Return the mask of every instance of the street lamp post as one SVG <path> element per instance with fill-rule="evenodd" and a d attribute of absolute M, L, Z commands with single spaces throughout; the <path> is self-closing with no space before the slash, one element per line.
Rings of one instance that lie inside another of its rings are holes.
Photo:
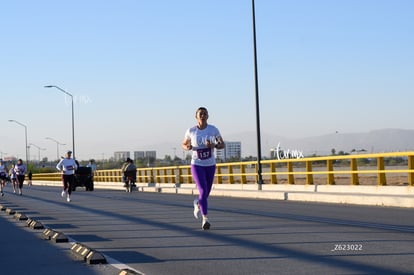
<path fill-rule="evenodd" d="M 27 134 L 27 126 L 25 124 L 18 122 L 20 121 L 13 120 L 9 120 L 7 121 L 16 123 L 25 128 L 25 151 L 26 161 L 26 165 L 28 165 L 28 151 Z"/>
<path fill-rule="evenodd" d="M 50 137 L 46 137 L 45 139 L 51 140 L 55 142 L 56 143 L 57 151 L 57 160 L 59 160 L 59 145 L 67 145 L 62 143 L 61 143 L 58 141 Z"/>
<path fill-rule="evenodd" d="M 261 144 L 260 123 L 259 100 L 258 76 L 257 61 L 256 35 L 255 10 L 255 4 L 254 0 L 252 0 L 252 15 L 253 35 L 253 39 L 254 61 L 254 69 L 255 91 L 256 113 L 256 121 L 257 143 L 257 163 L 258 167 L 257 171 L 258 175 L 258 189 L 262 191 L 262 185 L 263 181 L 262 177 L 261 154 Z"/>
<path fill-rule="evenodd" d="M 40 151 L 43 150 L 47 150 L 44 148 L 42 148 L 32 143 L 30 143 L 29 146 L 33 146 L 37 148 L 38 150 L 38 158 L 39 164 L 41 160 L 40 155 Z"/>
<path fill-rule="evenodd" d="M 74 127 L 75 129 L 74 122 L 74 102 L 73 95 L 70 93 L 55 85 L 48 85 L 43 87 L 48 88 L 55 88 L 67 95 L 71 97 L 71 101 L 72 117 L 72 153 L 74 159 L 75 157 L 75 138 Z"/>

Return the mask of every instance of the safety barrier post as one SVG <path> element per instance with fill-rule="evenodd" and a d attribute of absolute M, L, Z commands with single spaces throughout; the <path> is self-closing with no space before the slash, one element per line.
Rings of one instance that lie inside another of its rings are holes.
<path fill-rule="evenodd" d="M 328 159 L 327 162 L 327 184 L 330 185 L 335 185 L 335 181 L 333 171 L 333 161 L 332 159 Z"/>
<path fill-rule="evenodd" d="M 314 183 L 312 171 L 312 162 L 309 160 L 307 160 L 306 163 L 306 184 L 311 185 L 315 184 Z"/>
<path fill-rule="evenodd" d="M 119 177 L 117 176 L 121 174 L 118 174 L 118 170 L 114 170 L 116 171 L 112 171 L 111 176 L 112 176 L 111 181 L 112 182 L 118 182 Z"/>
<path fill-rule="evenodd" d="M 187 183 L 192 183 L 193 179 L 192 180 L 191 167 L 188 167 L 187 170 Z"/>
<path fill-rule="evenodd" d="M 122 180 L 121 172 L 120 170 L 116 170 L 115 172 L 114 170 L 113 177 L 114 175 L 113 182 L 119 182 L 120 180 L 121 178 Z"/>
<path fill-rule="evenodd" d="M 151 183 L 155 183 L 156 182 L 154 178 L 154 171 L 152 168 L 150 171 L 150 181 Z"/>
<path fill-rule="evenodd" d="M 179 184 L 184 182 L 182 178 L 182 170 L 178 165 L 176 168 L 175 166 L 174 173 L 175 177 L 173 179 L 173 183 L 175 184 Z"/>
<path fill-rule="evenodd" d="M 156 183 L 161 183 L 160 172 L 160 171 L 158 168 L 156 171 L 156 181 L 155 179 Z"/>
<path fill-rule="evenodd" d="M 412 171 L 414 168 L 414 156 L 408 156 L 408 169 L 411 170 L 408 174 L 408 183 L 410 186 L 414 186 L 414 172 Z"/>
<path fill-rule="evenodd" d="M 357 164 L 357 159 L 353 158 L 352 158 L 350 162 L 351 164 L 351 184 L 354 185 L 359 185 L 359 177 L 357 171 L 358 171 Z"/>
<path fill-rule="evenodd" d="M 152 183 L 153 182 L 152 179 L 151 175 L 151 171 L 152 170 L 148 169 L 146 171 L 146 182 L 148 183 Z"/>
<path fill-rule="evenodd" d="M 169 170 L 168 179 L 168 183 L 171 182 L 171 183 L 175 183 L 175 167 L 171 167 Z"/>
<path fill-rule="evenodd" d="M 288 161 L 287 163 L 288 177 L 288 184 L 293 184 L 295 183 L 294 179 L 293 170 L 293 166 L 292 162 Z"/>
<path fill-rule="evenodd" d="M 246 174 L 246 166 L 242 163 L 240 164 L 241 180 L 241 184 L 246 184 L 247 182 L 247 178 L 245 172 Z"/>
<path fill-rule="evenodd" d="M 221 170 L 221 166 L 219 166 L 215 167 L 217 168 L 217 182 L 218 184 L 222 184 L 222 179 Z"/>
<path fill-rule="evenodd" d="M 275 162 L 271 162 L 273 163 L 270 163 L 270 168 L 271 178 L 270 183 L 273 184 L 277 184 L 276 170 L 276 166 Z"/>
<path fill-rule="evenodd" d="M 231 165 L 228 166 L 229 182 L 230 184 L 234 184 L 233 168 L 233 166 Z"/>
<path fill-rule="evenodd" d="M 258 180 L 258 164 L 256 163 L 254 164 L 255 170 L 255 181 L 257 184 Z"/>
<path fill-rule="evenodd" d="M 386 178 L 384 170 L 385 168 L 384 161 L 384 157 L 379 157 L 377 158 L 377 162 L 378 178 L 377 176 L 378 185 L 383 186 L 387 185 L 386 184 Z"/>
<path fill-rule="evenodd" d="M 102 181 L 100 178 L 101 173 L 99 171 L 95 171 L 94 177 L 94 181 Z"/>
<path fill-rule="evenodd" d="M 164 169 L 163 170 L 163 175 L 164 179 L 163 182 L 165 183 L 169 183 L 169 177 L 168 170 L 170 170 L 166 168 Z"/>

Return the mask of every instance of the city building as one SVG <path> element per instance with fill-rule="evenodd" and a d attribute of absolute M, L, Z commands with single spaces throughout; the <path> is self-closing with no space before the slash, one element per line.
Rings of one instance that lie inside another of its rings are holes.
<path fill-rule="evenodd" d="M 155 150 L 153 151 L 145 151 L 145 158 L 149 158 L 156 159 L 156 152 Z"/>
<path fill-rule="evenodd" d="M 241 143 L 240 141 L 234 142 L 225 141 L 225 148 L 220 150 L 216 150 L 216 158 L 220 160 L 225 161 L 231 159 L 240 159 L 241 157 Z"/>
<path fill-rule="evenodd" d="M 140 159 L 144 159 L 145 157 L 145 152 L 143 151 L 134 151 L 134 158 L 135 160 Z"/>
<path fill-rule="evenodd" d="M 156 151 L 154 150 L 152 151 L 134 151 L 133 154 L 133 160 L 144 159 L 151 159 L 155 160 L 156 158 Z M 115 161 L 124 160 L 127 158 L 131 158 L 131 155 L 129 151 L 116 151 L 118 152 L 114 152 L 114 157 Z"/>
<path fill-rule="evenodd" d="M 135 160 L 140 159 L 147 159 L 151 158 L 152 159 L 156 159 L 156 151 L 134 151 L 134 158 Z"/>
<path fill-rule="evenodd" d="M 114 157 L 115 161 L 121 161 L 119 160 L 123 161 L 130 157 L 130 152 L 128 151 L 116 151 L 118 152 L 114 152 Z"/>

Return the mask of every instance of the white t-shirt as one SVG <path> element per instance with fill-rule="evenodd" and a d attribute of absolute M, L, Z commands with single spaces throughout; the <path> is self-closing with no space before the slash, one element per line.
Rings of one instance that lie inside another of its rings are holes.
<path fill-rule="evenodd" d="M 17 176 L 18 175 L 24 175 L 26 171 L 26 166 L 23 164 L 16 164 L 14 168 L 14 170 Z"/>
<path fill-rule="evenodd" d="M 201 130 L 196 126 L 190 128 L 186 131 L 185 135 L 185 139 L 191 140 L 191 144 L 193 148 L 192 151 L 192 157 L 191 164 L 202 166 L 211 166 L 216 164 L 214 153 L 214 149 L 208 148 L 206 145 L 206 141 L 209 140 L 210 142 L 216 144 L 217 140 L 221 135 L 218 129 L 214 126 L 208 124 L 206 128 Z"/>
<path fill-rule="evenodd" d="M 78 168 L 76 163 L 74 159 L 70 158 L 64 158 L 60 160 L 56 167 L 59 171 L 63 171 L 63 174 L 66 175 L 72 175 L 74 174 L 76 169 Z"/>

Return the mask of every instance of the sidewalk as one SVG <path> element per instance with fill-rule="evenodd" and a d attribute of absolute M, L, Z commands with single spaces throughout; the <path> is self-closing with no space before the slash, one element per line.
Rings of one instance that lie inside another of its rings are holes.
<path fill-rule="evenodd" d="M 69 252 L 70 244 L 68 243 L 56 244 L 52 242 L 41 239 L 42 230 L 36 230 L 28 228 L 25 222 L 16 220 L 13 215 L 10 215 L 4 211 L 0 211 L 0 226 L 2 235 L 0 239 L 0 262 L 1 274 L 7 275 L 10 274 L 33 274 L 31 275 L 44 274 L 64 275 L 71 274 L 87 275 L 102 274 L 117 274 L 114 269 L 107 265 L 88 265 L 75 259 Z M 0 205 L 14 207 L 6 202 L 0 198 Z"/>

